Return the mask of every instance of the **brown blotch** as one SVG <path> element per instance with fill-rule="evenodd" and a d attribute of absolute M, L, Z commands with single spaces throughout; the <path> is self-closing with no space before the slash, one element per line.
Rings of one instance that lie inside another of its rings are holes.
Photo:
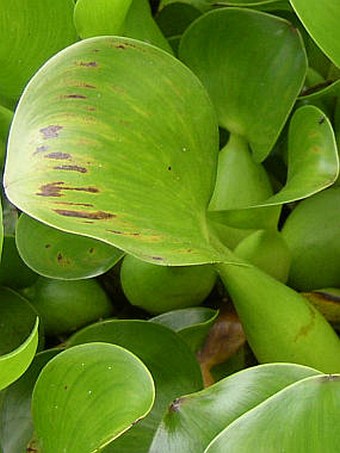
<path fill-rule="evenodd" d="M 57 256 L 57 260 L 60 264 L 63 260 L 63 257 L 61 253 L 59 252 Z"/>
<path fill-rule="evenodd" d="M 65 183 L 61 181 L 57 182 L 55 182 L 43 185 L 40 188 L 40 192 L 37 192 L 36 195 L 50 197 L 59 197 L 63 195 L 59 192 L 63 189 L 62 188 L 61 186 Z"/>
<path fill-rule="evenodd" d="M 37 147 L 34 153 L 33 154 L 33 155 L 44 152 L 48 151 L 49 147 L 49 146 L 42 145 L 42 146 Z"/>
<path fill-rule="evenodd" d="M 311 317 L 309 323 L 305 325 L 300 328 L 298 332 L 295 336 L 294 338 L 294 342 L 298 341 L 301 338 L 299 337 L 304 337 L 308 335 L 310 331 L 314 328 L 315 323 L 316 311 L 313 307 L 308 304 L 307 307 L 309 308 L 310 314 Z"/>
<path fill-rule="evenodd" d="M 84 167 L 82 167 L 75 165 L 61 165 L 53 167 L 53 169 L 58 170 L 75 171 L 81 173 L 87 173 L 88 170 Z"/>
<path fill-rule="evenodd" d="M 105 220 L 110 219 L 116 217 L 114 214 L 102 211 L 89 212 L 81 211 L 67 210 L 63 210 L 55 209 L 54 212 L 61 215 L 68 217 L 82 218 L 86 219 L 99 220 Z"/>
<path fill-rule="evenodd" d="M 138 232 L 126 232 L 117 230 L 107 229 L 106 231 L 110 232 L 111 233 L 119 235 L 132 236 L 140 236 L 140 233 Z"/>
<path fill-rule="evenodd" d="M 98 65 L 99 64 L 95 61 L 91 61 L 87 62 L 80 61 L 82 62 L 76 63 L 80 66 L 89 67 L 97 67 Z"/>
<path fill-rule="evenodd" d="M 64 129 L 63 128 L 63 126 L 55 125 L 50 125 L 46 127 L 39 130 L 42 134 L 44 139 L 57 138 L 59 135 L 60 130 Z"/>
<path fill-rule="evenodd" d="M 87 99 L 87 96 L 79 94 L 68 94 L 70 95 L 66 95 L 62 96 L 62 98 L 77 99 Z"/>
<path fill-rule="evenodd" d="M 151 259 L 155 261 L 164 261 L 164 258 L 159 256 L 151 256 Z"/>
<path fill-rule="evenodd" d="M 45 158 L 61 160 L 67 160 L 71 158 L 71 156 L 69 153 L 57 152 L 53 152 L 44 156 Z"/>
<path fill-rule="evenodd" d="M 94 187 L 72 187 L 64 186 L 65 183 L 62 181 L 57 181 L 59 182 L 55 182 L 47 184 L 46 184 L 40 187 L 40 192 L 37 192 L 36 195 L 41 196 L 56 197 L 60 197 L 63 195 L 60 191 L 76 191 L 92 193 L 98 193 L 99 191 L 100 190 Z"/>

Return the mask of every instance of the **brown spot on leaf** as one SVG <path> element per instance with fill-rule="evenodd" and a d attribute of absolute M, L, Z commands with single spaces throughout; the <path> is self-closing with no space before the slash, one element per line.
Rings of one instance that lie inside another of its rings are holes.
<path fill-rule="evenodd" d="M 95 61 L 83 62 L 85 61 L 79 61 L 81 62 L 77 63 L 79 66 L 90 67 L 97 67 L 98 65 L 99 64 Z"/>
<path fill-rule="evenodd" d="M 63 128 L 63 126 L 55 125 L 50 125 L 46 127 L 41 129 L 40 130 L 41 134 L 42 134 L 44 139 L 58 138 L 60 130 L 64 129 Z"/>
<path fill-rule="evenodd" d="M 298 332 L 295 336 L 293 342 L 299 341 L 300 337 L 304 337 L 308 335 L 310 331 L 314 328 L 316 313 L 316 309 L 312 306 L 309 304 L 307 304 L 310 314 L 310 319 L 308 323 L 300 328 Z"/>
<path fill-rule="evenodd" d="M 81 173 L 87 173 L 88 170 L 84 167 L 82 167 L 75 165 L 61 165 L 53 167 L 53 169 L 58 170 L 75 171 Z"/>
<path fill-rule="evenodd" d="M 34 153 L 33 154 L 33 155 L 48 151 L 49 147 L 50 146 L 43 145 L 38 147 L 37 147 Z"/>
<path fill-rule="evenodd" d="M 55 209 L 54 211 L 58 214 L 63 215 L 61 216 L 80 218 L 96 220 L 105 220 L 116 217 L 116 215 L 114 214 L 102 211 L 88 212 L 84 211 L 64 210 Z"/>
<path fill-rule="evenodd" d="M 41 186 L 40 188 L 40 192 L 37 192 L 36 195 L 40 196 L 55 197 L 59 197 L 63 195 L 60 191 L 76 191 L 92 193 L 98 193 L 99 191 L 100 190 L 94 187 L 72 187 L 64 186 L 65 183 L 63 181 L 59 181 L 57 182 L 49 183 Z"/>
<path fill-rule="evenodd" d="M 57 152 L 52 152 L 44 156 L 45 158 L 61 160 L 67 160 L 71 158 L 71 156 L 69 153 Z"/>
<path fill-rule="evenodd" d="M 55 182 L 43 185 L 40 188 L 40 192 L 37 192 L 36 195 L 48 197 L 58 197 L 62 196 L 61 192 L 62 188 L 61 186 L 65 183 L 61 181 L 57 181 L 59 182 Z"/>
<path fill-rule="evenodd" d="M 140 233 L 138 232 L 129 232 L 121 231 L 117 230 L 107 229 L 108 232 L 119 235 L 132 236 L 140 236 Z"/>
<path fill-rule="evenodd" d="M 68 95 L 61 96 L 64 98 L 69 99 L 87 99 L 87 96 L 79 94 L 70 94 Z"/>

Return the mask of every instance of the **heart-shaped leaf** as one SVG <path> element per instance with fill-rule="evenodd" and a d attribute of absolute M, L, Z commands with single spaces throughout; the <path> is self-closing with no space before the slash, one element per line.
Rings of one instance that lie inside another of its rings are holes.
<path fill-rule="evenodd" d="M 340 439 L 338 410 L 340 402 L 340 375 L 320 375 L 306 378 L 298 381 L 279 392 L 239 418 L 225 429 L 206 449 L 204 453 L 223 453 L 227 451 L 238 452 L 252 451 L 256 442 L 256 452 L 263 453 L 272 451 L 302 452 L 307 451 L 320 452 L 318 451 L 337 452 L 340 444 Z"/>
<path fill-rule="evenodd" d="M 214 385 L 194 394 L 183 396 L 174 401 L 166 413 L 154 439 L 150 452 L 155 453 L 164 452 L 171 453 L 182 452 L 180 453 L 202 452 L 212 439 L 223 429 L 243 414 L 256 406 L 280 390 L 293 383 L 309 376 L 318 375 L 318 371 L 309 368 L 291 364 L 269 364 L 255 367 L 244 370 L 220 381 Z"/>
<path fill-rule="evenodd" d="M 296 13 L 307 30 L 316 43 L 335 64 L 340 68 L 340 31 L 339 27 L 340 7 L 340 3 L 336 0 L 325 0 L 321 2 L 317 0 L 289 0 Z"/>
<path fill-rule="evenodd" d="M 0 356 L 0 391 L 16 380 L 26 371 L 33 359 L 38 345 L 38 337 L 39 339 L 38 330 L 39 320 L 37 318 L 32 331 L 28 338 L 15 350 L 7 354 Z"/>
<path fill-rule="evenodd" d="M 205 213 L 214 184 L 218 144 L 218 137 L 214 111 L 206 92 L 195 76 L 179 61 L 157 48 L 128 38 L 99 37 L 82 41 L 62 51 L 48 62 L 32 79 L 20 101 L 12 124 L 5 178 L 6 193 L 12 202 L 32 217 L 66 231 L 101 239 L 143 259 L 161 264 L 197 264 L 221 260 L 221 253 L 213 250 L 210 241 Z"/>
<path fill-rule="evenodd" d="M 13 101 L 17 99 L 25 85 L 38 68 L 51 56 L 77 39 L 76 33 L 73 23 L 73 14 L 74 4 L 73 0 L 23 0 L 14 0 L 9 3 L 5 0 L 0 0 L 0 7 L 1 12 L 0 23 L 0 96 Z"/>
<path fill-rule="evenodd" d="M 147 453 L 154 434 L 167 407 L 174 398 L 184 393 L 196 391 L 202 388 L 202 378 L 199 366 L 194 354 L 189 349 L 185 343 L 176 333 L 165 327 L 145 321 L 137 320 L 109 320 L 87 327 L 73 335 L 67 345 L 72 345 L 86 342 L 101 341 L 117 344 L 129 350 L 140 358 L 150 371 L 155 381 L 156 391 L 156 399 L 152 410 L 146 418 L 119 438 L 105 450 L 111 452 L 128 453 L 132 451 L 138 451 L 138 453 Z"/>
<path fill-rule="evenodd" d="M 46 453 L 69 451 L 73 453 L 91 453 L 97 451 L 127 430 L 135 423 L 147 415 L 153 404 L 155 391 L 152 377 L 143 363 L 130 352 L 118 346 L 104 343 L 93 343 L 73 347 L 59 354 L 45 366 L 36 383 L 33 394 L 32 409 L 35 430 L 39 441 Z"/>
<path fill-rule="evenodd" d="M 271 150 L 302 87 L 306 71 L 306 58 L 299 32 L 288 22 L 278 17 L 247 9 L 225 8 L 209 12 L 196 20 L 183 35 L 179 50 L 179 56 L 199 77 L 207 89 L 214 103 L 220 125 L 227 129 L 232 133 L 243 136 L 250 144 L 256 161 L 262 161 Z"/>
<path fill-rule="evenodd" d="M 69 280 L 88 278 L 97 276 L 109 270 L 122 257 L 123 252 L 105 243 L 92 239 L 60 231 L 39 222 L 22 213 L 17 224 L 16 235 L 16 243 L 21 257 L 29 267 L 39 274 L 49 278 Z"/>
<path fill-rule="evenodd" d="M 36 354 L 31 364 L 27 370 L 18 380 L 8 387 L 2 393 L 3 396 L 0 413 L 0 445 L 4 453 L 16 453 L 26 451 L 27 446 L 33 435 L 33 423 L 31 413 L 31 399 L 34 385 L 42 369 L 50 359 L 60 352 L 60 349 L 52 349 Z"/>

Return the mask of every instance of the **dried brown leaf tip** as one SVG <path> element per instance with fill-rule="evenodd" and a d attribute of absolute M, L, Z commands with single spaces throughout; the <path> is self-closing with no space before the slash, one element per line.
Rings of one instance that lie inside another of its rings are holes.
<path fill-rule="evenodd" d="M 214 384 L 214 379 L 211 373 L 211 369 L 215 366 L 224 363 L 234 355 L 246 342 L 246 338 L 240 321 L 236 312 L 231 304 L 225 303 L 221 307 L 219 316 L 210 330 L 204 345 L 202 349 L 198 352 L 197 357 L 201 367 L 205 387 Z"/>

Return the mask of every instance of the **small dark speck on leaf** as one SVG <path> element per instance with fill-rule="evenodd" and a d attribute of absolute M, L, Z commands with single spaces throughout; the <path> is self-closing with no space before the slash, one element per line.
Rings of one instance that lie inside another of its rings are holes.
<path fill-rule="evenodd" d="M 59 263 L 63 261 L 63 257 L 61 253 L 59 252 L 57 256 L 57 260 Z"/>
<path fill-rule="evenodd" d="M 68 385 L 65 385 L 64 388 L 64 390 L 67 390 L 68 389 Z"/>
<path fill-rule="evenodd" d="M 94 248 L 90 248 L 89 251 L 90 255 L 91 254 L 94 252 Z"/>
<path fill-rule="evenodd" d="M 42 134 L 44 139 L 57 138 L 59 135 L 60 130 L 64 129 L 63 128 L 63 126 L 55 125 L 50 125 L 46 127 L 39 130 Z"/>
<path fill-rule="evenodd" d="M 163 257 L 157 256 L 152 256 L 152 258 L 151 256 L 152 260 L 157 261 L 163 261 L 164 260 Z"/>
<path fill-rule="evenodd" d="M 319 126 L 320 125 L 324 123 L 325 121 L 325 116 L 321 116 L 318 121 Z"/>
<path fill-rule="evenodd" d="M 45 244 L 45 248 L 48 249 L 51 247 L 51 244 Z"/>
<path fill-rule="evenodd" d="M 171 171 L 172 169 L 172 167 L 170 166 L 168 166 L 168 170 Z"/>

